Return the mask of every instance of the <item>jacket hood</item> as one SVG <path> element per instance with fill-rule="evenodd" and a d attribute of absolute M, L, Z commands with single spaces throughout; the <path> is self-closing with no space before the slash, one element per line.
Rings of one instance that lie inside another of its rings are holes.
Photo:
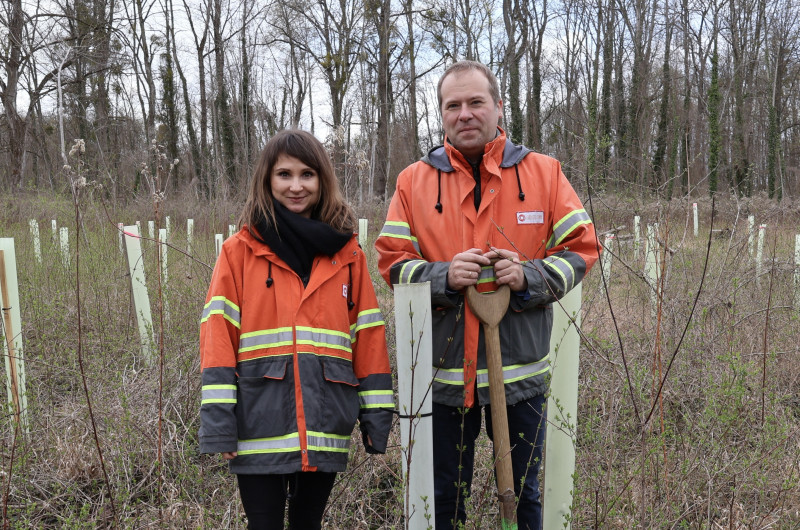
<path fill-rule="evenodd" d="M 523 145 L 516 145 L 506 138 L 502 158 L 499 167 L 504 168 L 508 168 L 520 163 L 525 156 L 533 151 Z M 448 156 L 444 145 L 440 145 L 430 150 L 421 160 L 434 168 L 446 173 L 454 171 L 453 167 Z M 497 128 L 503 135 L 504 133 L 501 128 Z"/>

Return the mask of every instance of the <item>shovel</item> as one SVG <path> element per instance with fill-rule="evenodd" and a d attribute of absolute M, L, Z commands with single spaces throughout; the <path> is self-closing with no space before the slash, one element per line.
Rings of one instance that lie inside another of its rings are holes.
<path fill-rule="evenodd" d="M 507 311 L 511 291 L 506 284 L 491 293 L 481 294 L 472 285 L 466 289 L 466 298 L 472 312 L 483 325 L 484 329 L 491 409 L 495 466 L 497 476 L 498 496 L 500 504 L 502 530 L 517 530 L 512 464 L 510 456 L 510 440 L 507 414 L 498 325 Z"/>

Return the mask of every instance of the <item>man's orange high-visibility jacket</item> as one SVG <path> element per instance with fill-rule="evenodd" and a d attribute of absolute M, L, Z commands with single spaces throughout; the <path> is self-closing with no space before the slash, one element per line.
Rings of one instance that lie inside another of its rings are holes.
<path fill-rule="evenodd" d="M 384 452 L 392 418 L 393 396 L 390 366 L 386 347 L 384 326 L 364 254 L 353 237 L 335 256 L 316 256 L 307 286 L 303 286 L 301 278 L 267 246 L 255 239 L 245 227 L 223 243 L 212 277 L 201 322 L 200 345 L 202 377 L 200 448 L 202 453 L 239 452 L 229 464 L 233 473 L 268 474 L 308 471 L 339 472 L 346 469 L 352 430 L 358 418 L 364 440 L 371 438 L 370 452 Z"/>
<path fill-rule="evenodd" d="M 600 251 L 592 222 L 556 160 L 507 141 L 504 131 L 498 127 L 498 136 L 486 146 L 482 161 L 474 168 L 448 141 L 400 173 L 383 229 L 375 244 L 380 255 L 378 268 L 389 285 L 416 282 L 431 281 L 434 366 L 433 401 L 455 407 L 487 404 L 489 400 L 488 383 L 483 334 L 480 324 L 464 302 L 463 293 L 448 290 L 447 273 L 452 256 L 473 247 L 488 251 L 490 246 L 516 251 L 520 256 L 528 285 L 528 290 L 512 294 L 509 309 L 499 326 L 507 403 L 511 405 L 543 393 L 550 368 L 548 356 L 552 319 L 552 303 L 578 284 L 596 260 Z M 493 268 L 485 267 L 480 277 L 479 291 L 494 289 Z M 476 212 L 474 197 L 477 176 L 481 181 L 480 204 Z"/>

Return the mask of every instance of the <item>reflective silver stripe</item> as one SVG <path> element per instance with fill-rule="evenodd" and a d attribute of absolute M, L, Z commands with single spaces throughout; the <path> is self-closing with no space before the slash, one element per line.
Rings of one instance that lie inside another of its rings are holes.
<path fill-rule="evenodd" d="M 300 442 L 298 433 L 294 433 L 282 436 L 250 440 L 239 440 L 237 451 L 239 455 L 263 453 L 280 453 L 296 451 L 300 451 Z"/>
<path fill-rule="evenodd" d="M 205 306 L 202 314 L 201 323 L 205 322 L 212 314 L 220 314 L 227 320 L 232 323 L 235 327 L 240 328 L 240 311 L 238 306 L 222 296 L 213 297 Z"/>
<path fill-rule="evenodd" d="M 553 248 L 559 244 L 577 227 L 584 224 L 591 224 L 591 219 L 583 208 L 574 210 L 565 216 L 554 225 L 553 230 L 553 234 L 547 244 L 547 248 Z"/>
<path fill-rule="evenodd" d="M 455 385 L 463 385 L 464 372 L 463 369 L 450 369 L 438 368 L 434 366 L 434 373 L 435 371 L 434 381 L 444 384 Z"/>
<path fill-rule="evenodd" d="M 202 386 L 202 397 L 201 404 L 216 403 L 236 403 L 236 385 L 212 384 L 214 385 L 206 385 Z"/>
<path fill-rule="evenodd" d="M 497 279 L 495 275 L 493 266 L 482 266 L 480 272 L 477 283 L 480 284 L 485 283 L 496 282 Z"/>
<path fill-rule="evenodd" d="M 540 361 L 531 364 L 503 366 L 503 380 L 504 384 L 509 384 L 547 372 L 550 368 L 549 355 Z M 489 386 L 489 378 L 487 369 L 477 370 L 477 386 L 481 388 Z"/>
<path fill-rule="evenodd" d="M 417 254 L 421 255 L 421 253 L 417 238 L 412 235 L 409 224 L 395 221 L 386 221 L 379 236 L 380 237 L 387 237 L 407 240 L 411 242 Z"/>
<path fill-rule="evenodd" d="M 356 323 L 351 325 L 350 334 L 351 343 L 356 343 L 356 333 L 361 330 L 372 327 L 385 325 L 385 323 L 379 309 L 376 308 L 363 311 L 358 314 Z"/>
<path fill-rule="evenodd" d="M 331 330 L 325 330 L 317 328 L 304 327 L 296 326 L 297 334 L 297 345 L 311 345 L 317 347 L 324 347 L 351 352 L 351 338 L 350 334 Z"/>
<path fill-rule="evenodd" d="M 414 273 L 418 267 L 426 263 L 426 261 L 422 260 L 411 260 L 404 263 L 401 267 L 398 282 L 400 284 L 405 284 L 412 283 L 412 278 Z"/>
<path fill-rule="evenodd" d="M 239 353 L 265 348 L 269 348 L 293 344 L 293 335 L 291 327 L 285 327 L 268 330 L 257 331 L 245 333 L 240 336 Z"/>
<path fill-rule="evenodd" d="M 549 355 L 540 361 L 531 364 L 503 366 L 503 375 L 504 383 L 508 384 L 541 374 L 550 370 Z M 464 385 L 463 379 L 464 375 L 462 369 L 445 369 L 439 368 L 437 371 L 435 367 L 436 375 L 433 380 L 442 384 L 457 385 Z M 477 381 L 478 387 L 484 387 L 488 386 L 488 369 L 482 369 L 477 371 Z"/>
<path fill-rule="evenodd" d="M 559 256 L 549 256 L 543 260 L 544 264 L 551 270 L 557 273 L 561 278 L 563 282 L 565 292 L 570 290 L 574 287 L 575 275 L 575 271 L 569 262 L 565 259 Z"/>
<path fill-rule="evenodd" d="M 393 390 L 377 390 L 375 391 L 363 391 L 358 393 L 361 408 L 393 408 L 394 404 L 393 397 Z"/>
<path fill-rule="evenodd" d="M 308 431 L 307 436 L 308 449 L 311 450 L 331 452 L 348 452 L 350 443 L 350 436 L 321 433 L 321 432 Z"/>

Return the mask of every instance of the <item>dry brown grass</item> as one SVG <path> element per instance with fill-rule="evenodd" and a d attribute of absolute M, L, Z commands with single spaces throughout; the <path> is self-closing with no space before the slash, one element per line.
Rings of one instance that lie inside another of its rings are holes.
<path fill-rule="evenodd" d="M 711 202 L 700 199 L 701 236 L 693 238 L 687 201 L 655 204 L 613 197 L 594 198 L 594 217 L 600 232 L 625 225 L 619 235 L 631 234 L 633 213 L 642 215 L 642 230 L 649 221 L 669 227 L 666 283 L 659 318 L 652 318 L 649 290 L 642 277 L 643 255 L 635 261 L 629 240 L 618 244 L 607 298 L 598 266 L 584 283 L 583 322 L 573 528 L 800 528 L 800 355 L 800 320 L 793 300 L 794 238 L 800 218 L 800 205 L 763 199 L 721 200 L 716 204 L 715 227 L 726 230 L 713 238 L 704 286 L 692 312 L 705 261 Z M 55 218 L 74 234 L 74 215 L 68 200 L 36 195 L 0 197 L 0 237 L 16 237 L 31 422 L 31 437 L 15 440 L 9 415 L 0 420 L 0 485 L 8 489 L 6 522 L 10 528 L 244 528 L 244 519 L 234 481 L 218 457 L 197 454 L 199 387 L 197 348 L 198 321 L 214 258 L 213 233 L 226 233 L 238 213 L 238 203 L 199 201 L 191 197 L 168 198 L 161 211 L 172 218 L 172 245 L 185 249 L 185 219 L 195 218 L 195 262 L 175 251 L 169 255 L 170 281 L 162 292 L 171 312 L 163 332 L 163 385 L 159 385 L 159 368 L 141 359 L 124 262 L 118 250 L 114 223 L 154 218 L 148 198 L 109 206 L 110 222 L 100 199 L 86 199 L 82 205 L 86 237 L 81 256 L 82 355 L 109 484 L 104 480 L 77 361 L 78 334 L 74 268 L 66 271 L 49 239 L 49 220 Z M 386 457 L 367 456 L 355 434 L 349 469 L 338 480 L 324 521 L 328 528 L 397 528 L 403 525 L 399 428 L 394 428 Z M 491 448 L 484 434 L 481 439 L 467 528 L 494 528 L 496 512 L 491 471 Z M 654 403 L 654 357 L 657 325 L 664 368 L 672 358 L 688 321 L 689 325 L 663 388 L 663 412 L 658 406 L 647 424 L 642 423 Z M 756 278 L 754 260 L 748 256 L 747 213 L 768 226 L 761 277 Z M 374 267 L 377 257 L 369 245 L 367 250 L 390 342 L 394 342 L 392 296 Z M 39 219 L 45 265 L 35 263 L 26 221 Z M 369 240 L 373 242 L 383 222 L 383 206 L 358 208 L 369 221 Z M 156 279 L 152 245 L 144 241 L 148 281 Z M 158 316 L 155 283 L 149 295 Z"/>

